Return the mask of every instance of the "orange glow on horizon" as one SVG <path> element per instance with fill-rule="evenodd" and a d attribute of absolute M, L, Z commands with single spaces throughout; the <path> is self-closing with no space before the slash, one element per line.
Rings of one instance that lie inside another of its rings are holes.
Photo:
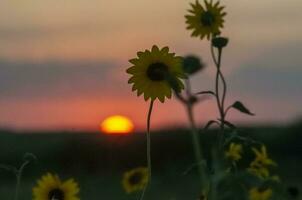
<path fill-rule="evenodd" d="M 133 132 L 134 128 L 134 126 L 131 120 L 125 116 L 115 115 L 107 118 L 102 122 L 100 126 L 101 132 L 105 133 L 106 134 L 129 134 Z"/>

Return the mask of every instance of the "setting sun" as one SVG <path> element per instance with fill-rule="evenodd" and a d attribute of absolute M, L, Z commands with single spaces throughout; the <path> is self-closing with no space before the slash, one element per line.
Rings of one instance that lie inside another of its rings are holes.
<path fill-rule="evenodd" d="M 132 132 L 134 128 L 134 126 L 131 120 L 125 116 L 115 115 L 116 116 L 111 116 L 107 118 L 101 123 L 100 128 L 103 133 L 110 134 L 128 134 Z"/>

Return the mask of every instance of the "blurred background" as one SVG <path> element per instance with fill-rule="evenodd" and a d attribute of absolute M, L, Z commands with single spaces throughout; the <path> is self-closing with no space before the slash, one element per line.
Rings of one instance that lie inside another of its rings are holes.
<path fill-rule="evenodd" d="M 129 59 L 136 57 L 136 52 L 151 48 L 154 43 L 161 47 L 169 46 L 171 50 L 182 56 L 192 54 L 199 56 L 207 66 L 202 72 L 192 77 L 193 91 L 210 90 L 214 88 L 214 66 L 211 60 L 209 42 L 190 37 L 190 33 L 186 28 L 184 16 L 189 8 L 189 1 L 174 0 L 154 1 L 141 0 L 121 1 L 95 0 L 86 1 L 80 0 L 43 0 L 1 0 L 0 7 L 0 163 L 19 165 L 25 152 L 31 152 L 37 155 L 38 161 L 26 170 L 22 191 L 25 199 L 30 199 L 31 189 L 37 178 L 47 171 L 53 171 L 67 177 L 74 176 L 83 185 L 81 192 L 82 198 L 99 199 L 97 195 L 88 198 L 89 194 L 98 194 L 102 197 L 121 199 L 130 199 L 135 197 L 125 195 L 120 185 L 120 181 L 123 171 L 145 163 L 145 138 L 144 133 L 148 103 L 131 92 L 131 86 L 127 84 L 128 75 L 124 72 L 130 66 Z M 226 75 L 229 89 L 227 105 L 239 99 L 257 116 L 248 117 L 235 112 L 231 112 L 229 120 L 250 131 L 254 137 L 266 143 L 279 164 L 280 172 L 291 185 L 301 181 L 297 175 L 301 175 L 301 150 L 302 80 L 301 55 L 302 49 L 301 0 L 234 1 L 223 0 L 227 14 L 223 35 L 229 37 L 230 42 L 223 55 L 223 70 Z M 177 100 L 168 100 L 163 104 L 156 102 L 152 119 L 152 130 L 157 131 L 153 135 L 152 147 L 156 178 L 153 183 L 152 187 L 164 190 L 162 199 L 183 199 L 194 195 L 194 172 L 183 177 L 182 173 L 193 161 L 191 139 L 187 129 L 187 120 L 183 106 Z M 115 135 L 101 133 L 100 126 L 103 121 L 113 115 L 122 115 L 129 119 L 133 125 L 132 134 Z M 208 120 L 218 118 L 215 102 L 210 99 L 199 104 L 194 113 L 201 128 Z M 0 171 L 0 194 L 8 194 L 7 199 L 11 199 L 7 191 L 13 191 L 14 177 L 6 172 Z M 175 194 L 175 187 L 183 188 L 188 185 L 193 185 L 181 194 Z M 104 185 L 112 186 L 103 190 Z M 211 135 L 205 135 L 204 141 Z"/>

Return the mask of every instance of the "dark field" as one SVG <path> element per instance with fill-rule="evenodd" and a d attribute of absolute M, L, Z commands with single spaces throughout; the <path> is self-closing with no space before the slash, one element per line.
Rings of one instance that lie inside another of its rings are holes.
<path fill-rule="evenodd" d="M 131 199 L 137 199 L 138 194 L 128 195 L 122 190 L 121 181 L 123 172 L 136 167 L 145 165 L 146 161 L 145 154 L 145 134 L 137 133 L 126 136 L 113 135 L 109 136 L 91 133 L 53 133 L 47 132 L 39 134 L 19 134 L 7 131 L 0 131 L 0 163 L 17 166 L 21 164 L 24 153 L 29 152 L 35 154 L 38 160 L 30 165 L 25 169 L 21 185 L 21 200 L 31 199 L 31 190 L 37 179 L 47 172 L 57 173 L 63 179 L 72 177 L 79 182 L 81 190 L 80 195 L 81 199 L 93 200 L 106 199 L 122 200 Z M 191 143 L 191 136 L 188 130 L 161 131 L 152 133 L 152 147 L 153 177 L 151 187 L 144 199 L 169 200 L 197 199 L 199 189 L 196 183 L 197 179 L 195 168 L 187 174 L 183 173 L 194 163 L 193 150 Z M 278 164 L 278 173 L 286 186 L 298 186 L 301 191 L 302 181 L 302 147 L 301 122 L 284 127 L 242 127 L 243 133 L 266 144 L 270 155 Z M 13 199 L 15 176 L 3 170 L 0 173 L 0 199 L 7 200 Z M 203 146 L 211 146 L 215 129 L 202 134 L 202 140 Z"/>

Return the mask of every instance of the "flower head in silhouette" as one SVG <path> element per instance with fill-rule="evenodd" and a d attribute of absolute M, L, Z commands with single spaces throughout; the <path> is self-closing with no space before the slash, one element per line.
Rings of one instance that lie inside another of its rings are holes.
<path fill-rule="evenodd" d="M 187 78 L 182 68 L 182 58 L 178 56 L 175 56 L 175 53 L 169 53 L 169 48 L 165 47 L 161 49 L 154 45 L 151 50 L 152 51 L 146 50 L 143 52 L 138 52 L 137 55 L 139 57 L 129 60 L 129 62 L 134 65 L 127 69 L 127 73 L 131 74 L 133 76 L 129 79 L 128 83 L 133 84 L 132 90 L 134 91 L 137 90 L 137 96 L 144 94 L 144 98 L 146 101 L 151 98 L 152 101 L 158 99 L 163 103 L 166 97 L 171 99 L 172 89 L 176 88 L 180 90 L 184 88 L 183 84 L 179 78 Z"/>
<path fill-rule="evenodd" d="M 138 191 L 143 190 L 146 185 L 148 182 L 148 169 L 145 167 L 139 167 L 134 169 L 133 169 L 124 173 L 124 175 L 122 181 L 123 188 L 125 189 L 126 193 L 132 193 Z"/>
<path fill-rule="evenodd" d="M 205 37 L 209 40 L 212 36 L 219 35 L 220 33 L 220 29 L 223 28 L 224 21 L 223 17 L 227 14 L 223 11 L 224 7 L 225 6 L 221 6 L 218 1 L 215 3 L 211 0 L 210 1 L 204 0 L 205 6 L 201 5 L 198 0 L 196 0 L 195 4 L 191 2 L 191 7 L 193 7 L 189 10 L 189 14 L 185 16 L 187 25 L 187 29 L 193 31 L 191 35 L 193 37 L 200 37 L 201 40 Z"/>
<path fill-rule="evenodd" d="M 259 187 L 261 188 L 253 187 L 255 188 L 251 188 L 249 192 L 249 200 L 267 200 L 271 199 L 272 195 L 272 189 L 268 188 L 263 188 Z"/>
<path fill-rule="evenodd" d="M 229 145 L 229 149 L 225 152 L 226 159 L 227 158 L 233 161 L 237 161 L 241 159 L 243 157 L 241 156 L 242 150 L 242 145 L 240 144 L 232 143 Z"/>

